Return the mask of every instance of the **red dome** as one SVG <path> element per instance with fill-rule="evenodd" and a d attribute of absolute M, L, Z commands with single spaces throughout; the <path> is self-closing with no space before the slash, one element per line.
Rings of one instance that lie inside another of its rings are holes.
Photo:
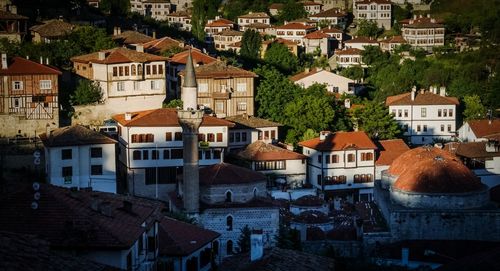
<path fill-rule="evenodd" d="M 404 191 L 424 193 L 461 193 L 481 190 L 483 186 L 478 178 L 460 161 L 452 156 L 446 157 L 438 155 L 434 155 L 434 157 L 425 159 L 408 166 L 405 171 L 401 174 L 393 185 L 394 188 Z M 425 156 L 429 155 L 426 152 Z"/>
<path fill-rule="evenodd" d="M 394 160 L 389 169 L 388 172 L 393 175 L 401 175 L 405 170 L 413 165 L 418 162 L 428 159 L 432 159 L 437 156 L 440 156 L 444 158 L 454 159 L 458 159 L 457 157 L 447 151 L 437 148 L 426 146 L 420 147 L 409 150 L 402 154 Z"/>

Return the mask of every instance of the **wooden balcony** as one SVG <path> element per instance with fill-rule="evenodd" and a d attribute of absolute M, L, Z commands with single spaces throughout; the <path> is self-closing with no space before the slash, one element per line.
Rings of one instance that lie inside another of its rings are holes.
<path fill-rule="evenodd" d="M 226 100 L 231 98 L 230 95 L 232 93 L 226 92 L 213 92 L 212 94 L 212 98 L 215 99 L 226 99 Z"/>

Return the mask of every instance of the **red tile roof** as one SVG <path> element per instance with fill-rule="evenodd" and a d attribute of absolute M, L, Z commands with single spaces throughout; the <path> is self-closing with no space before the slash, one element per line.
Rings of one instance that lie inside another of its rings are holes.
<path fill-rule="evenodd" d="M 120 34 L 116 35 L 115 34 L 112 38 L 113 40 L 123 44 L 139 44 L 147 42 L 154 40 L 154 38 L 136 31 L 125 31 Z"/>
<path fill-rule="evenodd" d="M 471 120 L 467 122 L 476 137 L 479 138 L 495 134 L 500 133 L 500 119 L 495 119 L 491 121 L 491 124 L 488 119 L 484 119 L 482 120 Z"/>
<path fill-rule="evenodd" d="M 380 41 L 380 43 L 399 43 L 403 44 L 408 42 L 401 36 L 392 36 Z"/>
<path fill-rule="evenodd" d="M 205 186 L 217 185 L 238 184 L 244 184 L 262 182 L 266 182 L 268 178 L 264 174 L 254 171 L 250 169 L 226 163 L 217 164 L 202 168 L 199 171 L 200 181 L 200 185 Z"/>
<path fill-rule="evenodd" d="M 160 56 L 155 55 L 141 52 L 137 52 L 136 50 L 132 50 L 122 47 L 118 47 L 116 48 L 102 51 L 105 55 L 104 60 L 99 60 L 99 52 L 96 52 L 84 55 L 76 56 L 70 59 L 74 62 L 87 63 L 114 64 L 123 63 L 138 62 L 142 63 L 156 61 L 166 61 L 167 58 Z"/>
<path fill-rule="evenodd" d="M 255 128 L 272 127 L 276 127 L 283 126 L 282 124 L 253 116 L 249 116 L 249 115 L 244 114 L 242 115 L 237 115 L 226 117 L 225 119 L 234 123 L 235 123 L 235 129 L 244 129 Z"/>
<path fill-rule="evenodd" d="M 164 37 L 162 38 L 153 40 L 142 44 L 144 49 L 151 53 L 154 53 L 166 51 L 173 48 L 181 48 L 181 46 L 182 42 L 176 40 L 169 37 Z"/>
<path fill-rule="evenodd" d="M 301 223 L 312 224 L 316 224 L 329 223 L 329 222 L 333 223 L 333 219 L 327 216 L 327 215 L 320 211 L 314 210 L 309 210 L 301 213 L 299 215 L 292 219 L 293 221 Z"/>
<path fill-rule="evenodd" d="M 425 91 L 424 93 L 416 92 L 415 98 L 412 102 L 411 97 L 411 92 L 401 94 L 387 97 L 386 100 L 386 106 L 397 105 L 458 105 L 459 103 L 458 99 L 454 97 L 441 96 L 441 95 L 433 93 L 429 91 Z"/>
<path fill-rule="evenodd" d="M 230 27 L 235 23 L 229 20 L 225 19 L 221 18 L 223 19 L 218 19 L 206 24 L 205 27 L 223 27 L 228 26 Z"/>
<path fill-rule="evenodd" d="M 309 39 L 318 39 L 329 38 L 330 36 L 326 34 L 321 30 L 317 30 L 317 31 L 312 32 L 305 35 L 304 38 Z"/>
<path fill-rule="evenodd" d="M 201 64 L 203 65 L 211 63 L 217 61 L 217 59 L 210 56 L 202 53 L 199 50 L 193 49 L 191 51 L 193 62 L 196 64 Z M 187 50 L 176 54 L 169 58 L 169 62 L 186 65 L 188 55 L 189 54 L 189 50 Z"/>
<path fill-rule="evenodd" d="M 365 43 L 374 44 L 378 44 L 378 41 L 374 39 L 368 38 L 369 37 L 357 36 L 359 37 L 355 37 L 352 39 L 345 41 L 346 44 L 359 43 Z"/>
<path fill-rule="evenodd" d="M 40 74 L 52 74 L 61 75 L 62 73 L 57 68 L 50 66 L 45 65 L 20 57 L 13 57 L 8 63 L 8 69 L 0 69 L 0 75 L 19 75 Z"/>
<path fill-rule="evenodd" d="M 295 82 L 307 77 L 315 74 L 321 71 L 323 71 L 322 69 L 314 68 L 313 68 L 308 71 L 301 72 L 290 77 L 290 80 Z"/>
<path fill-rule="evenodd" d="M 266 161 L 289 160 L 299 160 L 306 159 L 307 156 L 275 146 L 271 144 L 267 144 L 262 141 L 257 141 L 250 144 L 243 150 L 237 153 L 237 156 L 243 159 L 253 161 Z"/>
<path fill-rule="evenodd" d="M 125 120 L 125 114 L 114 115 L 113 119 L 119 123 L 124 126 L 133 127 L 176 127 L 180 126 L 176 110 L 169 108 L 163 108 L 159 109 L 156 109 L 136 112 L 132 112 L 132 120 Z M 232 122 L 206 115 L 203 119 L 201 126 L 222 126 L 231 127 L 235 125 Z"/>
<path fill-rule="evenodd" d="M 270 18 L 269 15 L 263 12 L 251 12 L 250 13 L 243 15 L 237 17 L 239 18 Z"/>
<path fill-rule="evenodd" d="M 384 140 L 378 141 L 378 145 L 379 155 L 376 161 L 375 165 L 391 165 L 394 160 L 402 154 L 410 149 L 402 139 L 393 139 L 389 140 Z"/>
<path fill-rule="evenodd" d="M 227 64 L 223 61 L 218 61 L 207 64 L 199 66 L 195 68 L 196 77 L 197 79 L 204 78 L 239 78 L 258 77 L 255 73 L 236 67 Z M 181 71 L 178 75 L 184 76 L 185 71 Z"/>
<path fill-rule="evenodd" d="M 39 33 L 40 36 L 49 38 L 54 37 L 62 37 L 68 34 L 73 30 L 75 26 L 69 23 L 62 21 L 63 20 L 53 19 L 55 20 L 51 20 L 47 21 L 40 25 L 36 25 L 31 27 L 30 29 L 31 31 Z"/>
<path fill-rule="evenodd" d="M 309 16 L 314 18 L 319 17 L 325 17 L 323 18 L 332 17 L 343 17 L 347 16 L 347 14 L 346 12 L 336 8 L 332 8 L 318 13 L 313 15 L 311 15 Z"/>
<path fill-rule="evenodd" d="M 333 27 L 329 27 L 327 28 L 323 28 L 321 29 L 323 32 L 328 34 L 329 33 L 344 33 L 343 30 Z"/>
<path fill-rule="evenodd" d="M 72 191 L 68 189 L 47 184 L 40 184 L 38 206 L 36 210 L 32 209 L 34 189 L 31 184 L 18 184 L 14 187 L 10 187 L 11 191 L 3 193 L 0 197 L 0 230 L 24 234 L 33 234 L 50 242 L 52 248 L 67 249 L 80 249 L 84 250 L 97 249 L 129 249 L 145 231 L 159 217 L 161 209 L 165 208 L 160 202 L 115 194 L 84 190 Z M 124 207 L 125 200 L 131 204 L 130 212 Z M 147 227 L 142 227 L 144 222 Z"/>
<path fill-rule="evenodd" d="M 421 17 L 414 19 L 408 19 L 402 20 L 400 21 L 405 28 L 444 28 L 443 21 L 444 20 L 425 17 L 419 18 Z"/>
<path fill-rule="evenodd" d="M 432 147 L 419 147 L 407 151 L 402 154 L 395 159 L 391 165 L 389 169 L 389 173 L 395 175 L 399 175 L 403 173 L 414 161 L 418 161 L 428 159 L 432 159 L 437 156 L 446 157 L 450 159 L 459 159 L 449 152 L 438 148 Z"/>
<path fill-rule="evenodd" d="M 325 140 L 321 141 L 319 137 L 305 141 L 299 142 L 299 145 L 305 147 L 321 151 L 335 151 L 353 149 L 377 149 L 376 145 L 373 142 L 367 135 L 365 132 L 359 131 L 357 132 L 336 132 L 331 134 L 327 136 Z"/>
<path fill-rule="evenodd" d="M 500 151 L 498 148 L 498 143 L 492 142 L 490 143 L 496 146 L 496 151 L 486 151 L 488 141 L 480 141 L 478 142 L 451 142 L 446 144 L 444 149 L 448 151 L 457 156 L 462 157 L 470 158 L 472 159 L 477 158 L 500 157 Z"/>
<path fill-rule="evenodd" d="M 361 54 L 363 50 L 362 50 L 355 48 L 346 48 L 348 49 L 339 50 L 335 50 L 334 54 L 337 55 L 361 55 Z"/>
<path fill-rule="evenodd" d="M 234 30 L 230 29 L 226 29 L 224 30 L 219 32 L 213 35 L 220 36 L 243 36 L 244 32 Z"/>
<path fill-rule="evenodd" d="M 80 125 L 75 125 L 56 129 L 52 131 L 47 135 L 46 133 L 41 134 L 40 137 L 45 147 L 51 147 L 84 145 L 101 144 L 114 144 L 118 142 L 110 138 L 103 134 Z"/>
<path fill-rule="evenodd" d="M 288 23 L 288 24 L 281 26 L 276 27 L 277 31 L 279 29 L 300 29 L 304 30 L 315 29 L 315 27 L 310 25 L 305 25 L 301 23 Z"/>
<path fill-rule="evenodd" d="M 159 234 L 160 246 L 159 250 L 160 256 L 174 257 L 183 256 L 188 256 L 218 238 L 221 234 L 207 229 L 204 229 L 195 225 L 175 220 L 164 216 L 159 223 Z"/>

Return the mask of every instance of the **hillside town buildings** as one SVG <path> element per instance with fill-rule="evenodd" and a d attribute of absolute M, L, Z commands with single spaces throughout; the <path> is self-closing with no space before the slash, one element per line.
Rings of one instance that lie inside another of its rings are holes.
<path fill-rule="evenodd" d="M 390 30 L 392 21 L 391 19 L 392 13 L 392 3 L 388 0 L 354 0 L 353 5 L 353 13 L 354 17 L 357 21 L 364 20 L 372 21 L 376 22 L 378 27 Z"/>
<path fill-rule="evenodd" d="M 433 47 L 438 46 L 444 46 L 445 28 L 441 21 L 431 17 L 428 14 L 427 17 L 419 16 L 415 15 L 412 19 L 408 19 L 401 22 L 402 24 L 401 32 L 404 39 L 414 48 L 419 48 L 423 49 L 427 51 L 432 51 Z"/>

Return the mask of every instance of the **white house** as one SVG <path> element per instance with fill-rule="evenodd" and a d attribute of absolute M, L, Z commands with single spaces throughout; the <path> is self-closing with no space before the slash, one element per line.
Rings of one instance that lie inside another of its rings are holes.
<path fill-rule="evenodd" d="M 346 67 L 357 66 L 366 67 L 362 60 L 362 50 L 355 48 L 347 48 L 349 49 L 337 50 L 335 52 L 333 58 L 335 59 L 337 67 L 346 68 Z"/>
<path fill-rule="evenodd" d="M 419 92 L 414 88 L 408 93 L 387 97 L 386 104 L 389 108 L 389 112 L 393 114 L 395 119 L 403 129 L 404 135 L 413 144 L 419 145 L 424 144 L 432 144 L 436 140 L 450 140 L 456 136 L 456 123 L 457 107 L 459 103 L 458 99 L 454 97 L 446 97 L 445 88 L 441 87 L 438 94 L 438 87 L 431 87 L 430 91 L 423 90 Z"/>
<path fill-rule="evenodd" d="M 375 39 L 370 38 L 361 36 L 357 36 L 359 37 L 355 37 L 349 40 L 344 41 L 344 44 L 345 48 L 353 48 L 361 50 L 364 50 L 366 46 L 379 46 L 379 42 Z"/>
<path fill-rule="evenodd" d="M 493 120 L 485 119 L 480 120 L 470 120 L 465 122 L 458 130 L 458 138 L 462 141 L 466 142 L 481 141 L 486 140 L 489 135 L 500 134 L 500 119 L 491 119 Z"/>
<path fill-rule="evenodd" d="M 380 41 L 379 43 L 380 45 L 381 50 L 385 52 L 393 52 L 395 48 L 404 44 L 407 44 L 406 40 L 401 36 L 392 36 Z"/>
<path fill-rule="evenodd" d="M 335 47 L 336 49 L 335 42 L 334 44 L 335 39 L 331 36 L 319 30 L 306 34 L 303 38 L 304 45 L 306 53 L 314 53 L 318 50 L 321 55 L 328 57 L 332 55 Z"/>
<path fill-rule="evenodd" d="M 330 26 L 342 28 L 342 29 L 345 28 L 347 21 L 347 14 L 346 12 L 339 9 L 333 8 L 328 10 L 327 10 L 317 13 L 313 15 L 309 15 L 309 19 L 316 21 L 319 23 L 327 23 L 329 27 Z"/>
<path fill-rule="evenodd" d="M 354 94 L 354 86 L 355 81 L 351 79 L 342 76 L 320 68 L 315 68 L 311 69 L 307 69 L 303 72 L 296 74 L 289 79 L 296 84 L 301 86 L 307 88 L 316 83 L 325 85 L 328 92 L 342 94 L 346 93 L 349 94 Z"/>
<path fill-rule="evenodd" d="M 257 141 L 261 141 L 265 143 L 273 143 L 279 139 L 279 128 L 282 124 L 271 121 L 246 114 L 227 117 L 225 119 L 236 124 L 229 129 L 229 147 L 231 151 L 244 148 L 248 145 Z"/>
<path fill-rule="evenodd" d="M 176 109 L 160 109 L 114 115 L 113 119 L 118 123 L 119 159 L 119 176 L 121 188 L 133 195 L 161 199 L 166 199 L 167 193 L 175 190 L 177 175 L 182 172 L 183 162 L 183 152 L 182 129 L 179 123 Z M 228 145 L 228 129 L 233 123 L 210 116 L 204 116 L 199 132 L 200 150 L 198 154 L 200 167 L 223 162 L 224 152 Z"/>
<path fill-rule="evenodd" d="M 343 31 L 343 30 L 333 27 L 329 26 L 331 27 L 326 28 L 322 28 L 321 31 L 329 36 L 334 39 L 334 48 L 338 49 L 342 49 L 343 47 L 343 43 L 347 36 Z"/>
<path fill-rule="evenodd" d="M 173 13 L 168 14 L 166 19 L 170 25 L 171 25 L 180 29 L 180 30 L 187 31 L 191 31 L 192 26 L 191 21 L 191 16 L 190 12 L 181 10 L 182 11 L 177 11 Z"/>
<path fill-rule="evenodd" d="M 244 32 L 229 29 L 225 29 L 225 30 L 219 32 L 212 35 L 215 49 L 218 50 L 226 50 L 230 49 L 229 45 L 239 42 L 241 42 Z"/>
<path fill-rule="evenodd" d="M 237 153 L 236 157 L 249 163 L 251 169 L 262 173 L 268 175 L 268 188 L 274 188 L 279 187 L 280 189 L 287 188 L 301 188 L 306 182 L 307 156 L 279 147 L 271 144 L 267 144 L 261 141 L 256 141 Z"/>
<path fill-rule="evenodd" d="M 308 178 L 311 184 L 318 189 L 324 192 L 326 197 L 333 199 L 343 199 L 355 202 L 359 200 L 367 201 L 372 199 L 373 189 L 373 185 L 375 174 L 375 152 L 378 148 L 364 132 L 338 132 L 332 133 L 328 131 L 321 131 L 320 137 L 300 142 L 298 145 L 303 147 L 303 154 L 309 157 L 308 162 Z"/>
<path fill-rule="evenodd" d="M 287 24 L 282 26 L 276 27 L 276 37 L 279 38 L 290 40 L 298 43 L 303 46 L 304 45 L 304 41 L 303 39 L 305 35 L 309 33 L 314 31 L 317 27 L 306 24 L 300 23 L 289 23 Z"/>
<path fill-rule="evenodd" d="M 354 0 L 353 7 L 353 15 L 356 20 L 365 20 L 372 21 L 376 22 L 379 28 L 383 28 L 387 30 L 391 30 L 391 14 L 392 6 L 390 0 Z"/>
<path fill-rule="evenodd" d="M 444 46 L 445 36 L 445 27 L 442 23 L 442 21 L 434 18 L 431 18 L 429 14 L 426 17 L 414 15 L 413 19 L 406 19 L 401 22 L 402 26 L 401 30 L 403 38 L 414 48 L 420 48 L 428 51 L 432 51 L 433 47 L 438 46 Z"/>
<path fill-rule="evenodd" d="M 302 3 L 305 11 L 309 14 L 313 15 L 314 14 L 320 13 L 322 10 L 322 5 L 323 4 L 312 1 L 307 1 Z"/>
<path fill-rule="evenodd" d="M 209 19 L 206 25 L 205 26 L 204 30 L 206 34 L 205 41 L 209 43 L 213 43 L 213 36 L 221 31 L 233 29 L 235 24 L 232 21 L 216 16 L 215 19 Z"/>
<path fill-rule="evenodd" d="M 166 0 L 130 0 L 130 6 L 131 12 L 136 12 L 144 16 L 148 16 L 157 20 L 166 20 L 168 15 L 172 9 L 171 6 L 170 1 Z"/>
<path fill-rule="evenodd" d="M 49 183 L 58 186 L 66 187 L 89 188 L 93 190 L 113 193 L 117 193 L 115 151 L 116 141 L 100 133 L 79 125 L 57 128 L 49 133 L 41 134 L 40 136 L 45 148 L 46 175 Z"/>
<path fill-rule="evenodd" d="M 237 17 L 237 23 L 240 28 L 252 24 L 257 23 L 264 24 L 270 26 L 270 16 L 264 12 L 249 12 L 248 14 L 242 15 Z"/>

